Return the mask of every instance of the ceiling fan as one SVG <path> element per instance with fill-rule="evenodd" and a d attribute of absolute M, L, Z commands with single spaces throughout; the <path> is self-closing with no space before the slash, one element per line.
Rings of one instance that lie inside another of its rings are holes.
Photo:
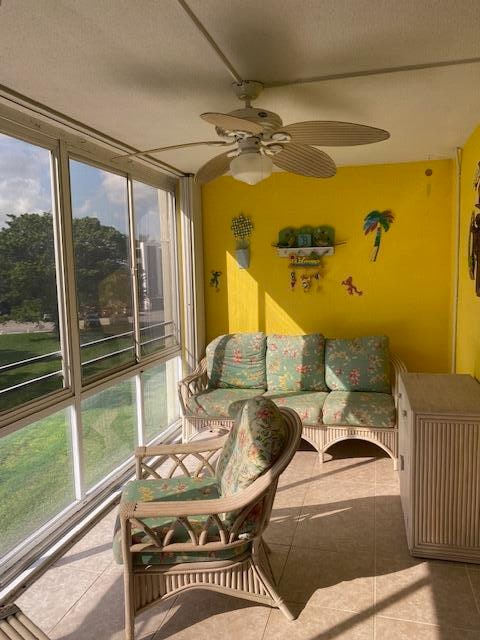
<path fill-rule="evenodd" d="M 193 146 L 206 145 L 233 148 L 216 156 L 203 165 L 195 174 L 195 182 L 204 184 L 230 171 L 234 178 L 253 185 L 268 177 L 271 173 L 274 165 L 288 172 L 310 177 L 327 178 L 336 175 L 336 166 L 332 158 L 315 146 L 350 146 L 379 142 L 389 138 L 390 134 L 385 130 L 364 125 L 334 121 L 311 121 L 294 123 L 284 126 L 282 120 L 276 113 L 251 106 L 251 102 L 258 97 L 264 86 L 259 81 L 244 80 L 232 83 L 237 97 L 245 103 L 243 108 L 225 114 L 212 112 L 200 114 L 202 119 L 214 125 L 221 140 L 188 143 L 152 149 L 127 155 L 130 157 Z"/>

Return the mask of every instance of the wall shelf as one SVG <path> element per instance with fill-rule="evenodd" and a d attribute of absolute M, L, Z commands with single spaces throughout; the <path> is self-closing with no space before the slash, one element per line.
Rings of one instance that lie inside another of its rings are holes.
<path fill-rule="evenodd" d="M 292 248 L 286 247 L 277 247 L 277 253 L 279 257 L 289 257 L 293 255 L 298 256 L 309 256 L 313 254 L 320 256 L 330 256 L 334 254 L 334 246 L 325 246 L 321 247 L 315 246 L 317 247 L 296 247 Z"/>

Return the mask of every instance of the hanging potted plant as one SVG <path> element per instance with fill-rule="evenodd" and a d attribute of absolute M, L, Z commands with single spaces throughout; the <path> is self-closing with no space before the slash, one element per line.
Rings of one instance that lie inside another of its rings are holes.
<path fill-rule="evenodd" d="M 231 227 L 236 243 L 235 254 L 238 266 L 241 268 L 245 269 L 249 267 L 250 259 L 250 236 L 253 230 L 253 224 L 250 219 L 242 213 L 241 214 L 233 218 Z"/>

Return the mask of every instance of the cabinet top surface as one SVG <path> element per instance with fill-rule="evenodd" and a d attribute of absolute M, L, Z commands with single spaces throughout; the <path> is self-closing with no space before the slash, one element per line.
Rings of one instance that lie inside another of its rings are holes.
<path fill-rule="evenodd" d="M 480 415 L 480 383 L 467 374 L 438 374 L 402 373 L 401 375 L 410 404 L 412 410 L 418 413 L 467 415 Z"/>

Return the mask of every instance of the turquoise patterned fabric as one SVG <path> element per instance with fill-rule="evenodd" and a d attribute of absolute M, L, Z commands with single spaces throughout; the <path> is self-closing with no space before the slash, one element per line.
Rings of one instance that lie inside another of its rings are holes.
<path fill-rule="evenodd" d="M 216 474 L 220 490 L 222 496 L 230 496 L 247 487 L 272 466 L 285 445 L 288 437 L 287 426 L 278 408 L 271 400 L 260 396 L 246 402 L 228 436 L 217 463 Z M 241 532 L 250 536 L 256 536 L 263 516 L 261 503 L 255 505 L 242 525 Z M 240 512 L 234 511 L 225 514 L 225 522 L 229 525 L 233 525 Z"/>
<path fill-rule="evenodd" d="M 266 373 L 265 369 L 266 337 L 263 332 L 245 333 L 222 335 L 211 342 L 206 348 L 207 372 L 209 383 L 209 388 L 229 388 L 266 389 Z"/>
<path fill-rule="evenodd" d="M 127 483 L 122 493 L 121 502 L 163 502 L 185 500 L 205 500 L 219 498 L 218 484 L 215 478 L 199 478 L 177 477 L 165 480 L 136 480 Z M 152 553 L 147 550 L 140 554 L 133 554 L 134 564 L 173 564 L 181 562 L 197 562 L 215 559 L 228 559 L 236 557 L 247 550 L 250 544 L 247 540 L 245 544 L 232 549 L 209 552 L 201 551 L 189 553 Z M 146 518 L 142 520 L 156 532 L 165 535 L 172 525 L 172 518 L 164 517 L 162 518 Z M 120 523 L 118 518 L 115 527 L 113 542 L 113 552 L 117 563 L 122 564 L 121 532 Z M 190 538 L 185 528 L 177 523 L 175 527 L 175 533 L 171 543 L 190 542 Z M 190 516 L 189 521 L 197 535 L 201 532 L 208 516 Z M 146 535 L 143 531 L 137 528 L 132 529 L 132 542 L 139 543 L 145 539 Z M 208 542 L 219 541 L 218 529 L 213 525 L 209 525 Z"/>
<path fill-rule="evenodd" d="M 351 339 L 327 339 L 325 352 L 326 382 L 331 390 L 371 391 L 375 392 L 390 393 L 391 389 L 390 382 L 390 362 L 387 336 L 371 336 Z"/>
<path fill-rule="evenodd" d="M 367 426 L 383 428 L 394 427 L 396 423 L 396 411 L 393 397 L 389 394 L 373 392 L 363 392 L 331 391 L 328 396 L 323 407 L 323 422 L 327 425 L 340 425 Z"/>
<path fill-rule="evenodd" d="M 229 496 L 248 486 L 263 473 L 274 463 L 287 441 L 288 433 L 285 421 L 276 405 L 267 398 L 260 396 L 246 402 L 228 436 L 217 463 L 216 474 L 221 496 Z"/>
<path fill-rule="evenodd" d="M 325 401 L 329 394 L 328 392 L 310 392 L 306 391 L 294 392 L 286 394 L 282 394 L 279 392 L 267 391 L 264 397 L 269 397 L 277 406 L 290 408 L 298 414 L 303 424 L 314 425 L 322 423 L 322 409 Z"/>
<path fill-rule="evenodd" d="M 279 391 L 288 392 L 305 390 L 306 391 L 328 391 L 325 379 L 324 351 L 325 341 L 323 335 L 317 333 L 306 335 L 291 336 L 285 335 L 276 335 L 268 336 L 266 362 L 268 391 Z"/>
<path fill-rule="evenodd" d="M 191 397 L 187 402 L 187 415 L 205 418 L 235 418 L 245 401 L 258 395 L 263 390 L 253 389 L 211 389 Z"/>

